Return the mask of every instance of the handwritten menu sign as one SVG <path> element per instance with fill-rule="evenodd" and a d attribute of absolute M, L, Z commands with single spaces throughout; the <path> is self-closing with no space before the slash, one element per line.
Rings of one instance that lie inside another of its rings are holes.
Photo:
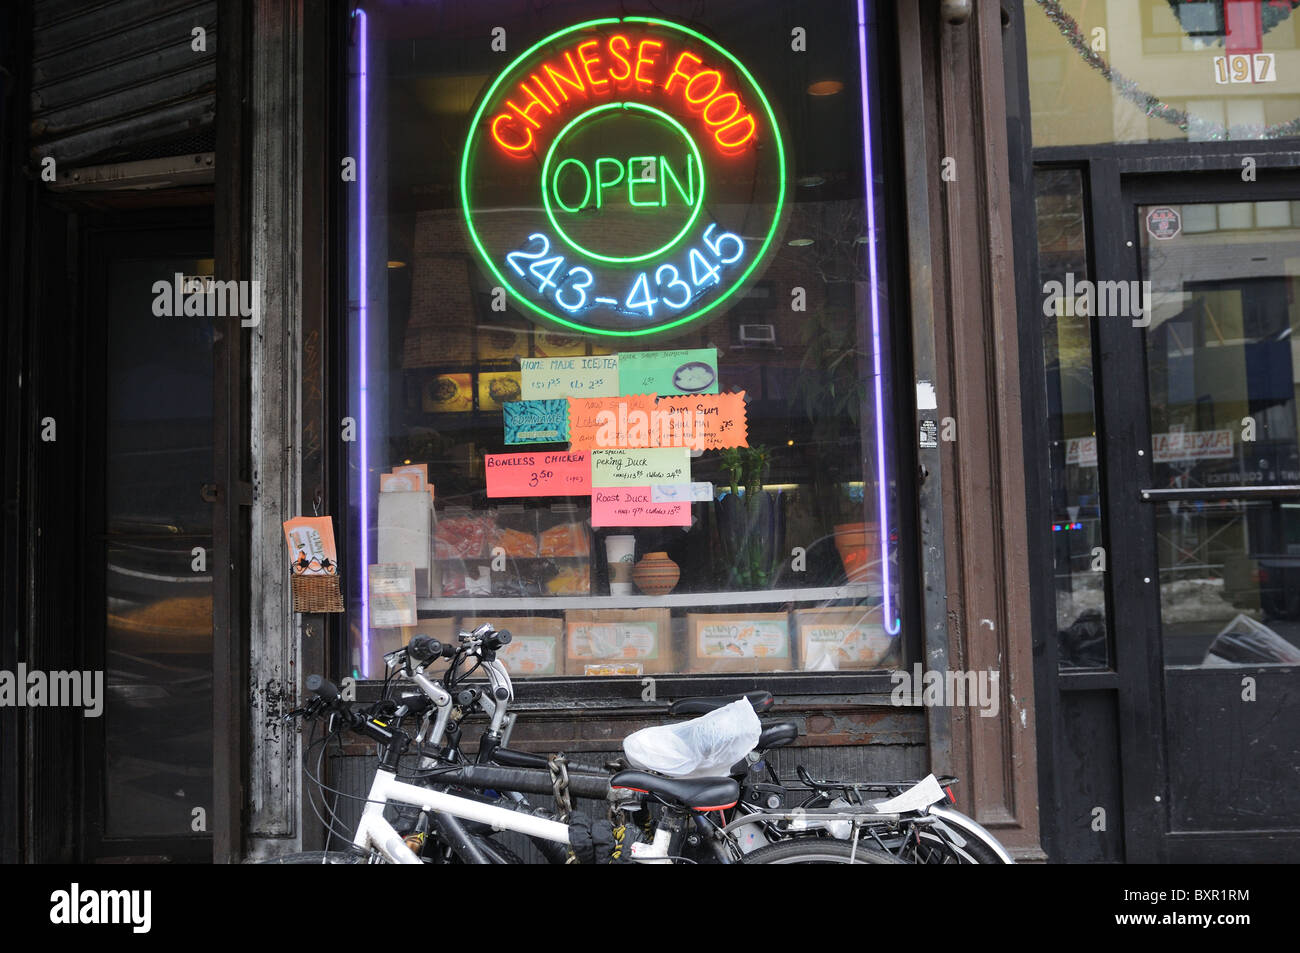
<path fill-rule="evenodd" d="M 574 448 L 632 448 L 687 447 L 700 450 L 747 446 L 747 422 L 744 392 L 691 397 L 679 396 L 655 399 L 654 395 L 630 395 L 611 398 L 569 398 L 570 440 Z"/>
<path fill-rule="evenodd" d="M 614 487 L 620 486 L 647 487 L 653 484 L 681 484 L 690 482 L 690 450 L 684 447 L 649 449 L 596 449 L 591 451 L 591 486 Z"/>
<path fill-rule="evenodd" d="M 650 486 L 630 487 L 594 488 L 592 492 L 592 527 L 619 526 L 689 526 L 691 522 L 690 502 L 655 502 Z"/>
<path fill-rule="evenodd" d="M 718 393 L 717 348 L 706 348 L 647 352 L 623 352 L 618 355 L 618 394 L 690 395 Z"/>
<path fill-rule="evenodd" d="M 578 496 L 590 494 L 592 485 L 592 462 L 589 453 L 584 451 L 543 452 L 485 455 L 488 497 Z"/>
<path fill-rule="evenodd" d="M 539 443 L 562 442 L 569 439 L 569 412 L 568 401 L 561 399 L 507 402 L 503 404 L 505 444 L 512 445 Z"/>
<path fill-rule="evenodd" d="M 614 355 L 526 358 L 520 359 L 522 396 L 526 400 L 583 397 L 617 396 L 619 392 L 619 355 Z"/>
<path fill-rule="evenodd" d="M 679 420 L 675 421 L 687 436 L 686 442 L 694 448 L 706 450 L 748 446 L 745 396 L 744 391 L 691 397 L 681 396 L 661 398 L 656 405 L 656 411 L 678 414 Z M 671 425 L 660 429 L 659 437 L 666 433 L 670 438 L 673 432 Z"/>
<path fill-rule="evenodd" d="M 636 444 L 628 442 L 629 421 L 640 422 L 643 434 L 647 429 L 646 425 L 655 406 L 655 397 L 640 395 L 597 398 L 569 398 L 570 441 L 573 448 L 646 446 L 646 443 Z"/>

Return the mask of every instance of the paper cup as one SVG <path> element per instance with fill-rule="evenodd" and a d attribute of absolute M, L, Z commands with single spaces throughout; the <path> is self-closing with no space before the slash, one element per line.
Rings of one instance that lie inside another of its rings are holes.
<path fill-rule="evenodd" d="M 615 535 L 606 537 L 605 542 L 610 584 L 610 595 L 632 595 L 634 590 L 632 576 L 635 558 L 635 535 Z"/>

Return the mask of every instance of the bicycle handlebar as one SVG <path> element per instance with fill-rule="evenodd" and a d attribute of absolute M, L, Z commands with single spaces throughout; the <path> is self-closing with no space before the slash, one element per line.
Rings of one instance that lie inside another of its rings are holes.
<path fill-rule="evenodd" d="M 316 674 L 308 675 L 305 685 L 307 690 L 316 694 L 329 702 L 338 701 L 339 691 L 336 685 L 322 676 Z"/>

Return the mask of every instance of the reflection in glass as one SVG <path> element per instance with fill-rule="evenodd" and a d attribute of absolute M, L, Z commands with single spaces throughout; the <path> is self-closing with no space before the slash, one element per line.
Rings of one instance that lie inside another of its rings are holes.
<path fill-rule="evenodd" d="M 1300 379 L 1300 305 L 1296 300 L 1300 270 L 1300 224 L 1292 221 L 1289 203 L 1256 202 L 1139 208 L 1143 223 L 1153 212 L 1199 223 L 1196 231 L 1179 230 L 1169 238 L 1154 238 L 1149 228 L 1142 228 L 1143 278 L 1151 281 L 1152 313 L 1146 339 L 1154 489 L 1220 491 L 1203 499 L 1185 495 L 1155 503 L 1166 665 L 1296 664 L 1300 632 L 1300 500 L 1284 488 L 1300 485 L 1300 449 L 1296 397 Z M 1273 486 L 1261 497 L 1225 499 L 1223 489 Z"/>
<path fill-rule="evenodd" d="M 1300 135 L 1300 77 L 1292 67 L 1298 46 L 1296 4 L 1269 0 L 1109 0 L 1025 0 L 1024 7 L 1034 145 L 1038 147 L 1117 142 L 1137 143 L 1167 139 L 1202 141 L 1285 138 Z"/>
<path fill-rule="evenodd" d="M 1080 293 L 1089 283 L 1082 175 L 1078 169 L 1040 169 L 1035 173 L 1038 234 L 1039 277 L 1044 288 L 1043 335 L 1050 443 L 1051 521 L 1060 668 L 1104 668 L 1108 665 L 1107 600 L 1104 569 L 1095 550 L 1103 546 L 1098 447 L 1093 387 L 1091 321 Z"/>
<path fill-rule="evenodd" d="M 195 547 L 211 553 L 211 508 L 200 498 L 199 487 L 213 479 L 212 318 L 194 315 L 156 316 L 151 309 L 153 281 L 174 275 L 211 274 L 211 261 L 151 259 L 119 261 L 110 264 L 107 300 L 107 460 L 104 491 L 108 510 L 107 579 L 106 828 L 106 837 L 193 836 L 193 809 L 212 807 L 212 575 L 205 565 L 196 564 Z"/>

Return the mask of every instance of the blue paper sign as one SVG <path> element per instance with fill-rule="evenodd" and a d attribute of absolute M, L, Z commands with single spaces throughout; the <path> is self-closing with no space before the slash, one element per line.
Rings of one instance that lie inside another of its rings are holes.
<path fill-rule="evenodd" d="M 502 405 L 504 414 L 505 443 L 509 445 L 568 442 L 569 436 L 568 402 L 565 398 L 508 402 Z"/>

